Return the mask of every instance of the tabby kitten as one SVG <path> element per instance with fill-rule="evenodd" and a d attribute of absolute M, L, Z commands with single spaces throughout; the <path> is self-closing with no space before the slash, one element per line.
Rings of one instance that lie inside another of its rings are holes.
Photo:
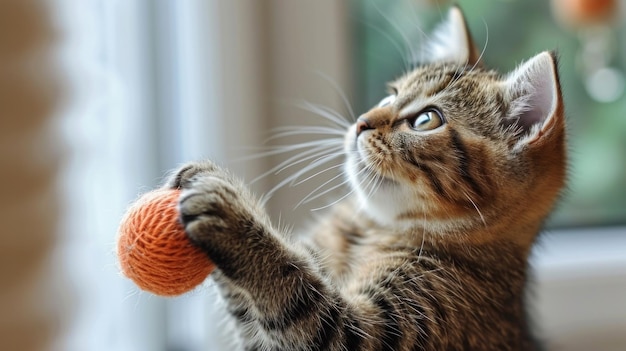
<path fill-rule="evenodd" d="M 298 244 L 272 225 L 263 208 L 240 181 L 210 162 L 190 163 L 176 172 L 166 186 L 183 189 L 180 201 L 181 219 L 188 235 L 218 266 L 212 277 L 217 284 L 236 323 L 244 350 L 537 350 L 524 309 L 528 254 L 543 222 L 563 187 L 565 175 L 565 147 L 564 112 L 554 55 L 544 51 L 505 76 L 482 67 L 459 8 L 451 8 L 447 21 L 438 29 L 422 64 L 390 85 L 391 95 L 356 121 L 345 133 L 345 173 L 354 191 L 354 197 L 334 206 L 327 217 L 313 229 L 309 240 Z"/>

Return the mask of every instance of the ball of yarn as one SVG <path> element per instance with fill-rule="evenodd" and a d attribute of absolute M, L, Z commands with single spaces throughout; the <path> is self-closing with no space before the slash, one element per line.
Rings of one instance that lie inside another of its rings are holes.
<path fill-rule="evenodd" d="M 190 242 L 179 219 L 177 204 L 180 191 L 176 189 L 168 189 L 162 188 L 144 194 L 130 206 L 122 220 L 118 232 L 117 252 L 121 269 L 124 275 L 132 280 L 139 288 L 161 296 L 174 296 L 182 294 L 191 290 L 204 281 L 214 268 L 213 264 L 202 250 Z"/>

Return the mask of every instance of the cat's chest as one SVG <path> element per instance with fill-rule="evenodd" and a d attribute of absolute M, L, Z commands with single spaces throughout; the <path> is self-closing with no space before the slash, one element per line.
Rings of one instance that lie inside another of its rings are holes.
<path fill-rule="evenodd" d="M 415 238 L 407 238 L 404 233 L 392 232 L 377 229 L 364 232 L 366 233 L 350 248 L 351 268 L 352 275 L 359 276 L 370 274 L 378 270 L 385 270 L 387 267 L 398 264 L 399 261 L 409 262 L 420 247 L 421 240 L 412 240 Z"/>

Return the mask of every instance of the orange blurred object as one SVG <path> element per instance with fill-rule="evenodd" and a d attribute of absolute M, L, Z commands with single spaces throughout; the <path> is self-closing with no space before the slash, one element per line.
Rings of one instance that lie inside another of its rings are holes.
<path fill-rule="evenodd" d="M 619 5 L 617 0 L 552 0 L 552 6 L 555 16 L 561 24 L 567 27 L 582 27 L 596 25 L 609 24 L 617 18 Z"/>

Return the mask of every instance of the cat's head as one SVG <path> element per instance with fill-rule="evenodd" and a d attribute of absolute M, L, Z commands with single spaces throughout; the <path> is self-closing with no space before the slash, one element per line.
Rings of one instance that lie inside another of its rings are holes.
<path fill-rule="evenodd" d="M 564 113 L 555 55 L 548 52 L 541 53 L 525 62 L 512 72 L 503 75 L 484 68 L 460 10 L 455 7 L 450 10 L 447 20 L 436 31 L 424 54 L 426 60 L 410 72 L 389 84 L 390 95 L 369 111 L 360 116 L 345 136 L 345 146 L 347 153 L 346 172 L 365 212 L 382 225 L 418 223 L 433 230 L 442 232 L 467 228 L 515 225 L 538 226 L 551 209 L 564 183 L 565 173 L 565 148 Z"/>

